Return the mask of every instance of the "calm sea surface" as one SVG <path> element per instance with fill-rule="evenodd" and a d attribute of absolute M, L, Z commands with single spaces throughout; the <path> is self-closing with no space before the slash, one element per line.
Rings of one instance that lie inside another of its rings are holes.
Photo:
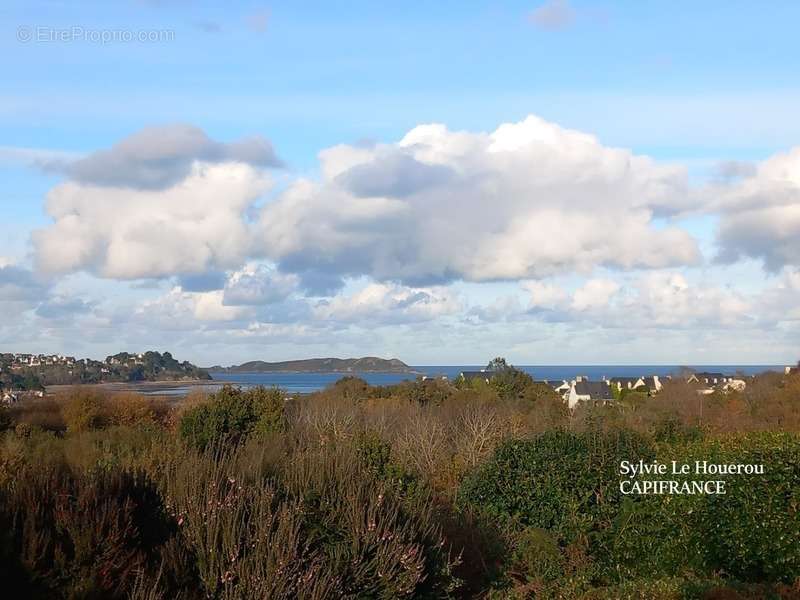
<path fill-rule="evenodd" d="M 654 375 L 664 376 L 677 373 L 681 367 L 676 365 L 550 365 L 546 366 L 523 366 L 517 367 L 539 380 L 568 380 L 582 374 L 592 380 L 599 380 L 605 377 L 628 377 Z M 230 383 L 245 387 L 262 386 L 277 386 L 289 392 L 300 393 L 308 393 L 320 390 L 349 374 L 341 373 L 224 373 L 211 372 L 212 378 L 221 384 Z M 688 365 L 696 371 L 709 371 L 732 375 L 739 373 L 749 375 L 770 371 L 783 371 L 783 365 Z M 420 366 L 412 367 L 417 373 L 431 376 L 444 375 L 451 379 L 456 378 L 462 370 L 480 370 L 481 366 L 469 365 L 447 365 L 445 366 Z M 415 379 L 418 375 L 413 373 L 405 374 L 381 373 L 351 373 L 364 379 L 371 385 L 392 385 L 404 380 Z M 191 386 L 182 386 L 151 392 L 161 395 L 185 395 Z M 203 387 L 212 392 L 216 387 L 212 385 Z"/>

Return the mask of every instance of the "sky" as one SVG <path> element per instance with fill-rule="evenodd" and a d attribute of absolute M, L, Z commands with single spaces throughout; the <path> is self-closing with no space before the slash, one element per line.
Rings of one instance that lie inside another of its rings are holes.
<path fill-rule="evenodd" d="M 481 364 L 500 354 L 514 364 L 791 364 L 797 361 L 800 331 L 800 47 L 798 2 L 662 2 L 551 0 L 543 2 L 202 2 L 198 0 L 6 1 L 0 7 L 0 299 L 0 351 L 57 353 L 98 358 L 120 351 L 164 350 L 201 365 L 330 356 L 392 356 L 414 365 Z"/>

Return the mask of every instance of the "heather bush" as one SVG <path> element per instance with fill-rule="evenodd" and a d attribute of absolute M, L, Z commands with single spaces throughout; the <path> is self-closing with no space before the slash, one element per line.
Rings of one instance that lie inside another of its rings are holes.
<path fill-rule="evenodd" d="M 65 469 L 28 469 L 13 485 L 4 487 L 0 500 L 1 545 L 0 577 L 19 597 L 36 596 L 74 598 L 123 598 L 138 574 L 154 572 L 169 567 L 160 551 L 175 533 L 175 526 L 164 513 L 159 493 L 143 473 L 92 471 L 76 475 Z M 170 573 L 173 581 L 185 582 L 178 574 Z"/>
<path fill-rule="evenodd" d="M 446 597 L 457 585 L 451 571 L 453 563 L 433 517 L 431 502 L 418 497 L 407 501 L 397 495 L 396 487 L 386 485 L 366 471 L 352 450 L 302 451 L 281 464 L 276 476 L 267 478 L 257 472 L 244 473 L 237 468 L 242 448 L 232 452 L 206 452 L 189 461 L 175 461 L 167 481 L 168 503 L 196 557 L 199 574 L 208 595 L 221 598 Z"/>

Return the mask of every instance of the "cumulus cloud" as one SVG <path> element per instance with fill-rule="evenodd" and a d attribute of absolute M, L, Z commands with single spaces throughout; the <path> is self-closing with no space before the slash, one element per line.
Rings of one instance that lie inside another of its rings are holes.
<path fill-rule="evenodd" d="M 47 196 L 46 210 L 55 222 L 48 228 L 34 231 L 32 235 L 37 266 L 48 274 L 87 270 L 104 278 L 131 279 L 187 274 L 238 267 L 250 248 L 251 236 L 243 216 L 253 202 L 269 188 L 269 180 L 258 170 L 244 163 L 211 164 L 195 162 L 186 178 L 169 188 L 140 190 L 123 187 L 108 187 L 71 181 L 57 185 Z"/>
<path fill-rule="evenodd" d="M 800 146 L 788 152 L 776 155 L 756 165 L 753 170 L 727 185 L 713 186 L 705 192 L 708 198 L 708 210 L 721 214 L 717 236 L 719 248 L 718 260 L 728 264 L 746 258 L 760 260 L 768 271 L 778 272 L 785 266 L 800 266 Z"/>
<path fill-rule="evenodd" d="M 272 304 L 285 300 L 296 290 L 298 283 L 298 278 L 291 274 L 285 274 L 278 272 L 272 267 L 261 264 L 250 264 L 228 276 L 224 289 L 223 302 L 226 306 L 257 305 Z"/>
<path fill-rule="evenodd" d="M 221 271 L 236 270 L 253 258 L 275 263 L 281 273 L 297 274 L 301 288 L 311 295 L 332 295 L 349 279 L 363 277 L 415 287 L 430 287 L 461 279 L 474 282 L 535 279 L 577 271 L 585 274 L 600 266 L 622 269 L 661 268 L 697 263 L 700 258 L 697 245 L 687 232 L 668 225 L 668 217 L 683 210 L 688 202 L 686 169 L 659 163 L 629 151 L 603 146 L 595 137 L 532 117 L 505 125 L 490 133 L 454 132 L 439 124 L 415 127 L 397 143 L 332 147 L 320 153 L 320 180 L 294 179 L 276 199 L 263 205 L 254 223 L 249 218 L 270 183 L 263 167 L 275 164 L 274 152 L 255 140 L 225 144 L 210 140 L 202 131 L 184 125 L 146 130 L 110 148 L 69 164 L 70 179 L 49 191 L 46 208 L 55 223 L 32 234 L 37 267 L 50 274 L 84 270 L 105 278 L 128 279 L 177 277 L 184 291 L 220 290 Z"/>
<path fill-rule="evenodd" d="M 535 9 L 529 14 L 529 21 L 536 27 L 543 30 L 552 31 L 562 30 L 568 28 L 574 23 L 576 15 L 575 11 L 570 5 L 568 0 L 549 0 Z"/>
<path fill-rule="evenodd" d="M 340 295 L 327 300 L 320 301 L 313 309 L 313 317 L 319 320 L 349 323 L 396 324 L 428 321 L 458 312 L 462 307 L 460 301 L 450 290 L 442 288 L 414 288 L 376 283 L 372 283 L 352 295 Z"/>
<path fill-rule="evenodd" d="M 598 308 L 607 306 L 612 297 L 620 290 L 620 286 L 617 282 L 607 279 L 591 279 L 573 293 L 571 308 L 580 312 L 589 309 Z"/>
<path fill-rule="evenodd" d="M 568 296 L 567 292 L 561 287 L 557 285 L 540 281 L 523 282 L 522 286 L 530 295 L 530 300 L 529 305 L 533 308 L 540 308 L 551 309 L 560 306 L 567 300 Z"/>
<path fill-rule="evenodd" d="M 142 302 L 135 310 L 133 315 L 134 321 L 142 321 L 147 323 L 149 327 L 155 326 L 162 329 L 171 330 L 188 330 L 198 327 L 198 324 L 219 321 L 234 321 L 248 318 L 250 312 L 244 308 L 223 305 L 223 290 L 207 292 L 187 292 L 176 286 L 167 293 L 159 297 Z"/>
<path fill-rule="evenodd" d="M 276 167 L 282 164 L 269 141 L 259 135 L 228 143 L 214 141 L 199 128 L 184 124 L 169 125 L 145 128 L 122 140 L 109 149 L 101 150 L 75 161 L 61 161 L 55 160 L 42 163 L 46 168 L 63 172 L 76 182 L 89 186 L 124 187 L 153 190 L 169 188 L 189 176 L 194 164 L 199 161 L 210 164 L 229 162 L 239 162 L 258 167 Z"/>
<path fill-rule="evenodd" d="M 284 270 L 298 273 L 309 286 L 318 274 L 328 279 L 367 275 L 381 281 L 395 280 L 414 286 L 438 284 L 454 280 L 482 281 L 538 278 L 576 270 L 587 272 L 600 265 L 624 269 L 658 268 L 695 263 L 700 259 L 696 243 L 685 231 L 672 227 L 654 227 L 653 218 L 673 213 L 687 203 L 685 170 L 600 144 L 596 138 L 531 116 L 522 122 L 503 125 L 491 133 L 451 132 L 441 125 L 422 125 L 410 131 L 398 144 L 371 147 L 338 146 L 320 154 L 323 181 L 296 180 L 276 201 L 264 206 L 258 227 L 263 252 Z"/>
<path fill-rule="evenodd" d="M 610 279 L 606 277 L 590 278 L 571 291 L 551 283 L 539 282 L 523 284 L 522 289 L 529 294 L 527 309 L 520 303 L 503 300 L 504 311 L 495 310 L 499 302 L 474 309 L 471 313 L 479 315 L 486 321 L 518 321 L 524 319 L 555 323 L 570 323 L 582 327 L 586 326 L 632 331 L 632 337 L 638 338 L 643 330 L 656 329 L 689 330 L 721 330 L 753 326 L 772 327 L 800 308 L 800 296 L 791 297 L 792 292 L 800 289 L 800 277 L 785 276 L 779 285 L 749 295 L 724 287 L 702 283 L 691 283 L 684 274 L 672 271 L 653 271 L 640 274 L 630 281 Z"/>

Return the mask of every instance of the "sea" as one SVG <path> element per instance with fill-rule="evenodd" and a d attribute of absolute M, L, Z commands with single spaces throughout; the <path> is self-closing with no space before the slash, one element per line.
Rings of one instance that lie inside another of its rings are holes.
<path fill-rule="evenodd" d="M 262 373 L 232 373 L 210 372 L 212 379 L 220 385 L 206 384 L 202 389 L 211 392 L 225 384 L 231 384 L 246 388 L 258 386 L 276 386 L 290 393 L 310 393 L 321 390 L 348 375 L 360 377 L 372 385 L 391 385 L 422 376 L 435 377 L 445 376 L 452 381 L 463 371 L 478 371 L 484 366 L 470 365 L 438 365 L 434 366 L 412 366 L 413 373 L 305 373 L 284 372 Z M 618 377 L 633 377 L 657 375 L 661 377 L 678 374 L 682 369 L 720 373 L 726 375 L 753 375 L 769 371 L 783 372 L 784 365 L 567 365 L 527 365 L 516 367 L 529 374 L 536 380 L 560 381 L 573 379 L 577 376 L 583 376 L 591 380 Z M 186 385 L 146 391 L 142 393 L 175 396 L 185 396 L 194 386 Z"/>

